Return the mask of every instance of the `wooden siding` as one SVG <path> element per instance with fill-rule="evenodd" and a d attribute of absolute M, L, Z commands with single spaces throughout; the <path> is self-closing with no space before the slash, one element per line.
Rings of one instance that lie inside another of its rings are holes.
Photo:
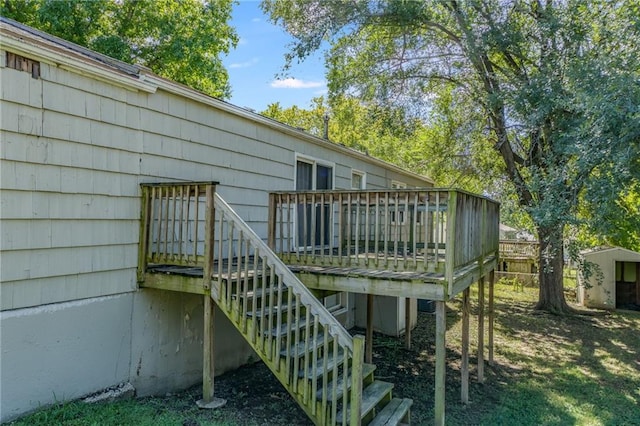
<path fill-rule="evenodd" d="M 217 190 L 262 238 L 267 238 L 268 191 L 293 189 L 296 152 L 335 163 L 335 188 L 350 188 L 352 168 L 366 172 L 368 188 L 385 188 L 393 178 L 412 186 L 429 186 L 429 182 L 357 155 L 281 131 L 262 123 L 188 98 L 160 90 L 155 93 L 140 92 L 41 62 L 40 78 L 34 79 L 30 74 L 0 66 L 2 139 L 0 176 L 2 185 L 0 252 L 2 259 L 2 309 L 12 309 L 135 290 L 136 246 L 140 204 L 140 183 L 173 180 L 220 181 Z"/>

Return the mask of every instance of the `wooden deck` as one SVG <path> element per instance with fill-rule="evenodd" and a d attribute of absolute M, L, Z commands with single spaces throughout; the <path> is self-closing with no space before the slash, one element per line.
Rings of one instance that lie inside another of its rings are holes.
<path fill-rule="evenodd" d="M 354 267 L 339 267 L 328 265 L 290 265 L 289 268 L 309 289 L 336 292 L 347 292 L 400 297 L 406 297 L 436 300 L 445 300 L 447 282 L 443 272 L 400 271 Z M 198 294 L 204 294 L 203 280 L 205 270 L 200 266 L 188 266 L 165 264 L 149 264 L 147 268 L 147 277 L 140 286 Z M 484 264 L 473 263 L 463 268 L 458 268 L 454 273 L 454 294 L 459 293 L 484 275 L 483 271 L 495 270 L 497 260 L 494 256 L 486 259 Z M 211 277 L 213 281 L 224 280 L 252 279 L 256 276 L 261 279 L 261 265 L 256 269 L 248 269 L 238 272 L 238 263 L 223 261 L 223 266 L 214 263 Z M 255 263 L 250 259 L 249 264 Z"/>
<path fill-rule="evenodd" d="M 405 297 L 416 297 L 437 300 L 449 300 L 478 280 L 497 268 L 498 246 L 499 205 L 489 199 L 458 190 L 442 189 L 417 189 L 413 190 L 280 192 L 271 194 L 269 216 L 269 245 L 309 288 Z"/>
<path fill-rule="evenodd" d="M 478 282 L 477 380 L 484 381 L 485 283 L 488 277 L 488 360 L 493 361 L 493 282 L 498 260 L 499 205 L 489 199 L 457 190 L 436 189 L 364 191 L 279 192 L 270 194 L 267 245 L 215 192 L 215 182 L 185 183 L 143 184 L 138 277 L 139 286 L 204 295 L 203 402 L 213 401 L 213 364 L 214 302 L 222 311 L 316 424 L 374 424 L 397 406 L 402 408 L 394 424 L 407 423 L 411 401 L 393 397 L 388 385 L 371 400 L 376 408 L 369 413 L 369 395 L 379 382 L 363 372 L 372 359 L 373 319 L 373 295 L 405 297 L 407 318 L 411 298 L 435 299 L 436 310 L 434 415 L 436 424 L 444 424 L 446 363 L 446 301 L 462 293 L 461 400 L 468 403 L 470 286 Z M 351 336 L 315 296 L 339 291 L 367 294 L 367 337 Z M 404 336 L 408 348 L 411 342 L 409 327 Z M 308 395 L 322 395 L 318 401 Z M 342 383 L 340 391 L 334 383 Z"/>

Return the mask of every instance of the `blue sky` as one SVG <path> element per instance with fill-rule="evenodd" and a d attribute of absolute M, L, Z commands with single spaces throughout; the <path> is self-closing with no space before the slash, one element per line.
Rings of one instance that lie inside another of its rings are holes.
<path fill-rule="evenodd" d="M 307 108 L 312 98 L 326 94 L 325 69 L 322 54 L 317 54 L 308 58 L 302 63 L 293 65 L 286 77 L 280 76 L 284 62 L 284 55 L 288 50 L 287 46 L 292 39 L 284 30 L 270 23 L 259 7 L 259 1 L 242 0 L 234 8 L 231 25 L 235 27 L 240 40 L 237 46 L 223 61 L 227 69 L 232 90 L 232 96 L 228 101 L 237 106 L 250 108 L 259 112 L 264 110 L 269 104 L 278 102 L 285 108 L 294 105 Z"/>

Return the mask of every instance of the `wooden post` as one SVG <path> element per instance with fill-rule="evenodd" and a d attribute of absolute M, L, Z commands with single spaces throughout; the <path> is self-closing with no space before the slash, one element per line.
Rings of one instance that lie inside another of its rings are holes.
<path fill-rule="evenodd" d="M 215 330 L 215 316 L 214 305 L 211 296 L 211 285 L 213 265 L 213 255 L 215 212 L 214 208 L 215 186 L 211 184 L 206 186 L 205 236 L 203 275 L 204 303 L 203 342 L 203 399 L 196 402 L 198 407 L 210 409 L 220 408 L 226 404 L 226 400 L 218 398 L 214 398 L 214 376 L 215 372 L 214 363 L 214 350 L 213 350 Z"/>
<path fill-rule="evenodd" d="M 150 213 L 150 208 L 152 208 L 150 201 L 150 188 L 147 186 L 141 185 L 141 206 L 140 229 L 138 251 L 138 256 L 137 279 L 138 283 L 144 282 L 147 263 L 147 258 L 149 234 L 149 227 L 152 225 L 149 223 Z"/>
<path fill-rule="evenodd" d="M 349 423 L 352 426 L 361 426 L 362 391 L 363 381 L 362 373 L 363 374 L 364 337 L 360 335 L 353 336 L 353 356 L 351 378 L 350 420 Z"/>
<path fill-rule="evenodd" d="M 204 296 L 204 327 L 203 350 L 203 402 L 206 404 L 210 403 L 213 399 L 214 391 L 214 363 L 213 338 L 215 329 L 214 318 L 215 318 L 214 309 L 211 297 L 210 292 L 206 292 Z"/>
<path fill-rule="evenodd" d="M 478 282 L 478 343 L 477 354 L 478 364 L 477 368 L 478 378 L 478 382 L 482 383 L 484 380 L 484 314 L 485 316 L 484 307 L 484 282 L 485 278 L 483 275 Z"/>
<path fill-rule="evenodd" d="M 407 297 L 405 299 L 405 349 L 410 350 L 411 348 L 411 298 Z"/>
<path fill-rule="evenodd" d="M 462 317 L 462 326 L 461 371 L 461 402 L 467 404 L 469 401 L 469 319 L 470 315 L 469 300 L 470 290 L 468 286 L 463 292 Z"/>
<path fill-rule="evenodd" d="M 488 359 L 489 365 L 494 365 L 494 325 L 495 315 L 494 292 L 494 287 L 495 273 L 493 269 L 489 275 L 489 296 L 488 316 L 489 314 L 488 322 L 489 320 L 488 329 Z"/>
<path fill-rule="evenodd" d="M 446 306 L 444 301 L 436 301 L 436 360 L 435 383 L 435 425 L 440 426 L 445 426 L 445 390 L 446 368 L 445 358 L 446 356 L 446 338 Z"/>
<path fill-rule="evenodd" d="M 371 294 L 367 294 L 367 301 L 366 324 L 366 328 L 365 351 L 365 359 L 367 363 L 371 364 L 372 362 L 373 332 L 373 316 L 374 296 Z"/>

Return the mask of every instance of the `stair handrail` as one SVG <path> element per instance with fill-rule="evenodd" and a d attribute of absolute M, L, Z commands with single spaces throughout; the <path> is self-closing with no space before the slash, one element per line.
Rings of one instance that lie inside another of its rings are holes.
<path fill-rule="evenodd" d="M 312 313 L 317 314 L 324 327 L 328 329 L 330 333 L 339 338 L 341 344 L 353 353 L 353 338 L 336 318 L 330 313 L 326 309 L 320 302 L 286 265 L 240 216 L 226 202 L 216 191 L 215 196 L 214 208 L 223 212 L 227 216 L 231 217 L 235 225 L 242 230 L 245 235 L 267 260 L 270 265 L 277 271 L 282 274 L 287 286 L 291 288 L 293 292 L 299 295 L 302 303 L 308 307 Z"/>

